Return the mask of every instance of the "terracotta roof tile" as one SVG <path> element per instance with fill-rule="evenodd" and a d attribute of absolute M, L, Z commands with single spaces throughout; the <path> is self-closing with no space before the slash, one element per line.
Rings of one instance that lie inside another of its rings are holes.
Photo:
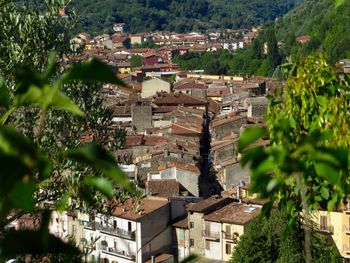
<path fill-rule="evenodd" d="M 171 196 L 178 195 L 179 195 L 180 191 L 180 184 L 175 180 L 152 180 L 147 182 L 149 194 L 167 198 Z"/>
<path fill-rule="evenodd" d="M 193 82 L 191 83 L 185 83 L 181 85 L 178 85 L 174 87 L 174 90 L 191 90 L 198 89 L 205 90 L 208 88 L 205 85 L 197 83 L 193 83 Z"/>
<path fill-rule="evenodd" d="M 166 205 L 168 205 L 168 200 L 164 199 L 157 199 L 149 197 L 141 200 L 141 205 L 139 211 L 141 212 L 137 213 L 132 209 L 132 205 L 131 200 L 129 200 L 124 204 L 120 203 L 116 204 L 114 211 L 112 212 L 114 216 L 136 221 L 146 215 L 156 210 L 157 210 Z"/>
<path fill-rule="evenodd" d="M 169 93 L 158 93 L 156 97 L 154 99 L 154 103 L 157 105 L 169 105 L 167 106 L 176 105 L 195 106 L 199 105 L 200 106 L 204 106 L 208 104 L 208 102 L 198 97 L 196 97 L 181 93 L 177 94 Z"/>
<path fill-rule="evenodd" d="M 247 119 L 247 117 L 245 116 L 234 116 L 226 118 L 225 118 L 214 120 L 212 123 L 212 127 L 215 128 L 222 125 L 233 122 L 245 119 Z"/>
<path fill-rule="evenodd" d="M 190 171 L 196 173 L 200 173 L 200 169 L 196 166 L 183 163 L 177 162 L 169 162 L 164 165 L 158 167 L 158 170 L 161 171 L 166 170 L 166 169 L 175 167 L 182 170 Z"/>
<path fill-rule="evenodd" d="M 205 220 L 217 222 L 236 224 L 240 225 L 244 225 L 259 215 L 260 211 L 260 208 L 240 203 L 231 203 L 205 216 L 204 219 Z"/>
<path fill-rule="evenodd" d="M 124 106 L 112 106 L 112 115 L 115 116 L 124 116 L 131 117 L 131 107 L 127 105 L 122 105 Z"/>
<path fill-rule="evenodd" d="M 176 228 L 187 229 L 188 229 L 188 215 L 185 215 L 187 216 L 183 218 L 174 223 L 173 224 L 172 226 Z"/>
<path fill-rule="evenodd" d="M 169 142 L 166 138 L 162 136 L 142 135 L 127 135 L 125 139 L 125 142 L 124 147 L 129 148 L 127 147 L 142 146 L 154 146 L 162 144 L 165 144 Z"/>
<path fill-rule="evenodd" d="M 190 212 L 209 213 L 216 209 L 232 202 L 233 202 L 233 199 L 229 198 L 224 198 L 217 196 L 212 196 L 208 198 L 196 203 L 192 203 L 188 205 L 187 210 Z"/>

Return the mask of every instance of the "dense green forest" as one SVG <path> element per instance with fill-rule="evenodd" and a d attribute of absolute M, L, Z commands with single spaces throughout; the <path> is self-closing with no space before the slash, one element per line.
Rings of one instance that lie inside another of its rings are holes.
<path fill-rule="evenodd" d="M 92 33 L 107 32 L 111 29 L 113 23 L 120 22 L 126 23 L 130 32 L 145 32 L 157 30 L 167 30 L 180 32 L 184 32 L 194 30 L 203 30 L 209 28 L 242 28 L 249 27 L 273 20 L 277 17 L 281 16 L 299 4 L 303 0 L 253 0 L 249 1 L 239 0 L 135 0 L 124 1 L 118 0 L 104 0 L 100 1 L 88 0 L 75 0 L 69 5 L 75 8 L 80 17 L 80 29 L 85 30 Z"/>
<path fill-rule="evenodd" d="M 275 72 L 276 66 L 290 58 L 295 61 L 302 57 L 312 53 L 321 51 L 325 53 L 333 64 L 341 59 L 350 57 L 350 1 L 344 1 L 343 5 L 339 7 L 336 6 L 333 0 L 308 0 L 295 9 L 276 21 L 265 24 L 262 31 L 258 37 L 251 45 L 230 55 L 223 51 L 209 55 L 189 54 L 183 57 L 176 56 L 175 60 L 182 67 L 187 70 L 194 69 L 204 69 L 206 73 L 220 74 L 223 72 L 238 75 L 262 75 L 271 76 Z M 312 39 L 307 43 L 302 45 L 297 43 L 296 38 L 302 35 L 309 35 Z M 221 67 L 211 67 L 211 65 L 217 63 L 216 60 L 221 60 Z M 268 50 L 263 50 L 266 42 Z M 225 58 L 225 63 L 223 63 L 221 58 Z M 279 48 L 276 47 L 279 42 Z M 225 70 L 221 69 L 225 66 Z"/>
<path fill-rule="evenodd" d="M 286 56 L 291 55 L 295 58 L 301 55 L 305 55 L 318 50 L 323 51 L 328 55 L 332 62 L 336 62 L 340 59 L 350 56 L 350 1 L 345 1 L 341 7 L 336 7 L 333 0 L 310 0 L 305 2 L 297 8 L 284 16 L 275 23 L 277 38 L 284 43 L 281 48 L 282 53 Z M 303 46 L 295 44 L 295 37 L 302 35 L 311 35 L 311 41 Z"/>

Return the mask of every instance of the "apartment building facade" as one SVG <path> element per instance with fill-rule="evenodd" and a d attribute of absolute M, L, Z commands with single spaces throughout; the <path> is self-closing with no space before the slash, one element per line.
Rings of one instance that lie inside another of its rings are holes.
<path fill-rule="evenodd" d="M 171 251 L 172 237 L 172 230 L 169 226 L 170 216 L 170 209 L 168 200 L 159 198 L 148 197 L 141 200 L 140 203 L 133 204 L 130 200 L 123 204 L 117 204 L 111 214 L 103 214 L 99 213 L 91 215 L 80 213 L 77 218 L 82 229 L 81 235 L 76 234 L 77 237 L 80 236 L 80 240 L 76 240 L 82 249 L 89 252 L 88 259 L 93 261 L 102 262 L 117 263 L 144 262 L 154 256 Z"/>

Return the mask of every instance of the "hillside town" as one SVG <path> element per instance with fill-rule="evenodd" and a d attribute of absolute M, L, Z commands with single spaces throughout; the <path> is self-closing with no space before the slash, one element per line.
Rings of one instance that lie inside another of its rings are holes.
<path fill-rule="evenodd" d="M 118 77 L 126 83 L 127 87 L 107 85 L 103 88 L 101 95 L 113 115 L 113 126 L 124 129 L 126 133 L 125 144 L 114 153 L 122 168 L 131 180 L 141 188 L 144 194 L 136 211 L 131 200 L 118 204 L 111 215 L 102 214 L 88 215 L 77 211 L 58 218 L 64 222 L 67 233 L 74 233 L 77 242 L 84 240 L 84 246 L 92 246 L 90 258 L 104 262 L 167 262 L 180 261 L 195 253 L 210 259 L 224 261 L 229 259 L 234 247 L 247 224 L 258 215 L 264 200 L 254 200 L 248 193 L 249 179 L 249 171 L 240 167 L 237 146 L 239 135 L 243 129 L 252 125 L 263 125 L 262 115 L 266 112 L 267 101 L 265 95 L 283 85 L 265 77 L 213 76 L 181 71 L 178 66 L 171 63 L 171 55 L 174 51 L 183 52 L 194 49 L 200 52 L 207 52 L 216 47 L 225 48 L 219 43 L 210 43 L 201 36 L 188 37 L 180 36 L 177 42 L 174 37 L 163 34 L 163 38 L 171 47 L 151 49 L 109 49 L 102 43 L 108 43 L 108 37 L 97 43 L 96 39 L 88 41 L 83 57 L 74 57 L 73 61 L 87 59 L 92 56 L 100 58 L 118 71 Z M 143 57 L 143 66 L 132 69 L 128 60 L 133 53 Z M 143 35 L 130 36 L 132 46 L 137 40 L 142 42 Z M 161 38 L 159 33 L 153 41 L 158 44 Z M 112 36 L 109 42 L 116 44 L 118 39 Z M 62 236 L 60 224 L 56 228 Z M 96 42 L 96 47 L 89 46 L 91 42 Z M 237 42 L 237 48 L 245 42 Z M 264 146 L 265 140 L 258 143 Z M 88 134 L 83 140 L 89 140 Z"/>
<path fill-rule="evenodd" d="M 264 205 L 269 201 L 250 192 L 250 170 L 248 166 L 243 167 L 240 162 L 242 157 L 238 149 L 240 136 L 247 128 L 265 126 L 264 116 L 267 112 L 269 102 L 268 97 L 285 87 L 285 80 L 257 75 L 209 75 L 201 68 L 192 71 L 184 70 L 173 59 L 191 53 L 202 54 L 224 50 L 234 54 L 252 44 L 262 30 L 261 26 L 244 29 L 212 29 L 201 32 L 178 33 L 161 31 L 145 33 L 129 34 L 125 23 L 115 23 L 109 33 L 92 36 L 86 32 L 81 32 L 71 39 L 69 45 L 75 52 L 63 58 L 64 67 L 96 58 L 108 65 L 124 85 L 105 84 L 100 93 L 103 104 L 111 113 L 112 117 L 108 130 L 122 132 L 124 136 L 120 147 L 112 153 L 124 174 L 140 193 L 140 196 L 117 198 L 110 202 L 104 201 L 101 205 L 104 209 L 91 209 L 77 208 L 71 211 L 53 212 L 49 227 L 51 233 L 65 241 L 73 241 L 83 253 L 85 262 L 114 263 L 162 263 L 181 262 L 195 254 L 205 262 L 226 262 L 230 260 L 235 247 L 251 222 L 260 215 Z M 337 248 L 341 257 L 350 259 L 350 201 L 332 212 L 315 209 L 312 219 L 318 232 L 328 235 Z M 6 226 L 7 230 L 37 229 L 41 222 L 26 214 Z M 350 59 L 343 59 L 338 62 L 338 71 L 350 73 Z M 299 35 L 293 41 L 303 47 L 313 39 L 308 35 Z M 81 140 L 82 145 L 94 141 L 95 134 L 87 129 Z M 269 140 L 263 137 L 253 144 L 258 147 L 269 145 Z M 263 54 L 268 55 L 268 45 L 263 43 Z M 284 43 L 279 41 L 276 48 L 281 47 Z M 60 16 L 67 16 L 62 9 Z"/>
<path fill-rule="evenodd" d="M 142 197 L 134 199 L 116 200 L 109 212 L 95 211 L 86 212 L 82 209 L 61 213 L 55 212 L 51 218 L 50 232 L 65 240 L 72 238 L 85 254 L 85 260 L 107 263 L 148 262 L 152 263 L 180 262 L 194 254 L 215 262 L 228 261 L 236 245 L 252 220 L 258 216 L 266 200 L 250 193 L 249 168 L 241 166 L 238 142 L 241 133 L 248 127 L 266 125 L 263 117 L 266 112 L 268 103 L 267 96 L 284 87 L 284 82 L 261 76 L 242 76 L 206 75 L 200 70 L 193 72 L 184 71 L 171 61 L 174 54 L 182 55 L 188 52 L 211 52 L 224 49 L 234 52 L 250 44 L 259 32 L 258 28 L 220 32 L 177 34 L 169 32 L 159 32 L 148 34 L 126 34 L 124 30 L 125 24 L 114 24 L 114 35 L 103 34 L 92 38 L 86 33 L 80 33 L 70 42 L 76 50 L 81 49 L 83 53 L 65 58 L 67 64 L 88 60 L 93 57 L 100 59 L 112 67 L 117 77 L 124 82 L 125 86 L 105 85 L 100 95 L 112 115 L 111 129 L 125 130 L 125 140 L 121 147 L 113 153 L 123 171 L 142 193 Z M 350 247 L 348 243 L 350 207 L 344 207 L 341 211 L 333 212 L 329 215 L 322 211 L 316 214 L 314 220 L 318 230 L 331 235 L 342 256 L 350 257 Z M 33 221 L 25 216 L 8 226 L 17 229 L 33 227 Z M 87 131 L 81 140 L 85 143 L 91 141 L 95 135 Z M 134 55 L 141 58 L 141 65 L 133 66 L 130 60 Z M 255 144 L 262 147 L 268 144 L 268 140 L 261 139 Z M 349 67 L 349 62 L 344 60 L 340 62 L 346 72 Z M 152 43 L 152 47 L 142 47 L 147 43 Z"/>

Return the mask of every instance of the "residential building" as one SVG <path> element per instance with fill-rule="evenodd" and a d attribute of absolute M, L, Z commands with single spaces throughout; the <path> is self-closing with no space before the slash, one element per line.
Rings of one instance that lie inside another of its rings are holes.
<path fill-rule="evenodd" d="M 176 180 L 186 192 L 187 190 L 189 194 L 195 196 L 199 196 L 199 181 L 200 171 L 198 167 L 191 165 L 183 163 L 175 162 L 169 162 L 159 167 L 157 172 L 150 172 L 148 175 L 148 181 L 161 180 Z"/>
<path fill-rule="evenodd" d="M 338 249 L 341 256 L 347 259 L 350 259 L 350 207 L 349 202 L 347 205 L 339 207 L 338 209 L 330 212 L 322 210 L 316 211 L 311 212 L 311 220 L 316 224 L 316 230 L 321 232 L 330 236 Z"/>
<path fill-rule="evenodd" d="M 170 92 L 170 83 L 161 79 L 157 78 L 153 78 L 148 80 L 147 80 L 142 83 L 141 97 L 144 98 L 150 97 L 156 95 L 158 91 L 159 92 Z"/>
<path fill-rule="evenodd" d="M 172 237 L 169 225 L 170 219 L 170 207 L 167 199 L 153 198 L 149 197 L 133 203 L 131 200 L 121 203 L 115 204 L 114 209 L 111 214 L 102 214 L 98 213 L 90 216 L 84 216 L 84 214 L 78 217 L 84 227 L 83 236 L 84 241 L 89 244 L 93 251 L 89 256 L 90 260 L 97 260 L 101 262 L 109 262 L 113 263 L 120 262 L 124 263 L 135 262 L 144 262 L 151 258 L 163 253 L 170 253 Z"/>
<path fill-rule="evenodd" d="M 227 261 L 231 258 L 234 246 L 238 243 L 240 236 L 244 234 L 246 228 L 250 221 L 259 215 L 261 206 L 249 205 L 243 203 L 233 202 L 211 213 L 204 216 L 204 228 L 203 235 L 205 246 L 205 250 L 204 257 L 217 260 Z"/>
<path fill-rule="evenodd" d="M 187 209 L 188 213 L 188 217 L 180 220 L 174 224 L 176 235 L 176 242 L 178 245 L 178 254 L 179 260 L 181 260 L 190 254 L 195 253 L 199 255 L 205 255 L 205 243 L 203 238 L 204 224 L 204 216 L 234 201 L 230 197 L 224 198 L 217 196 L 212 196 L 208 198 L 200 201 L 196 203 L 192 203 L 188 204 Z"/>
<path fill-rule="evenodd" d="M 125 25 L 125 23 L 116 23 L 114 24 L 113 25 L 113 29 L 116 33 L 120 33 L 120 34 L 124 33 Z"/>
<path fill-rule="evenodd" d="M 211 124 L 212 136 L 214 138 L 220 140 L 224 138 L 233 134 L 239 134 L 240 132 L 240 128 L 245 124 L 247 124 L 247 117 L 245 116 L 241 116 L 236 113 L 233 113 L 235 114 L 220 116 L 220 117 L 213 120 Z"/>
<path fill-rule="evenodd" d="M 146 35 L 143 33 L 138 33 L 140 34 L 135 34 L 129 35 L 130 41 L 132 45 L 138 44 L 139 45 L 143 44 L 146 40 Z"/>

